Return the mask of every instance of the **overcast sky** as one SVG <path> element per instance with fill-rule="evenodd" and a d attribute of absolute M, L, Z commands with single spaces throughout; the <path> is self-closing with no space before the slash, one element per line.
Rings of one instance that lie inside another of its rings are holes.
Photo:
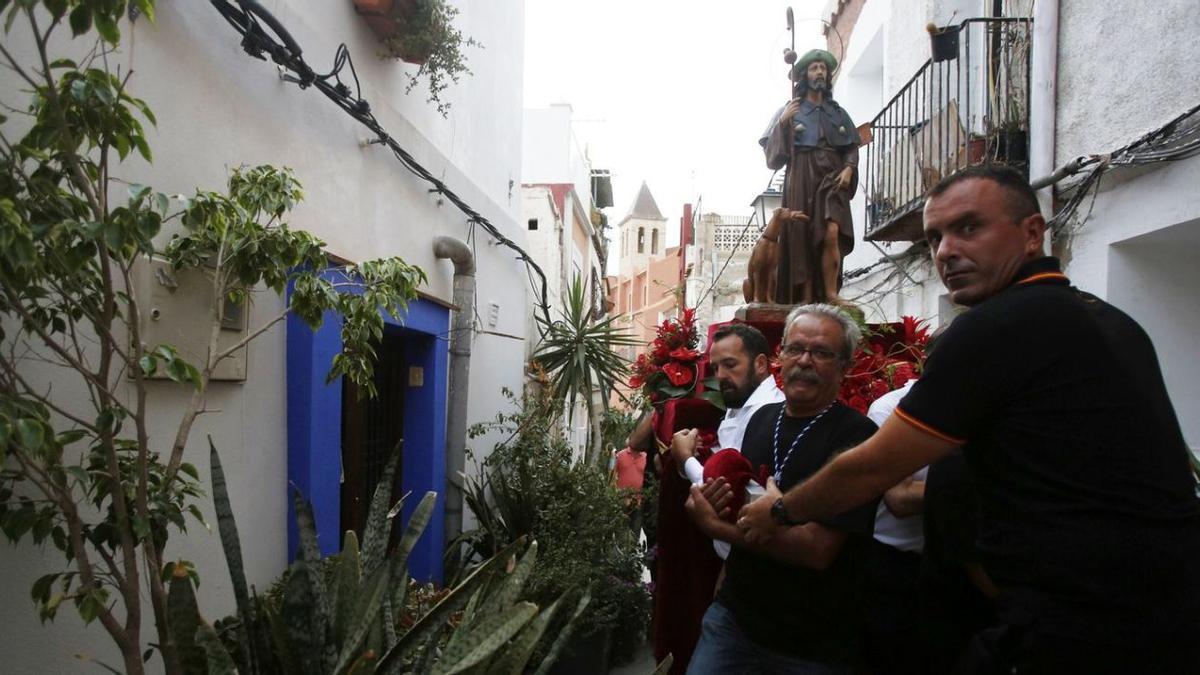
<path fill-rule="evenodd" d="M 573 105 L 576 136 L 588 150 L 594 167 L 612 171 L 615 205 L 607 211 L 614 224 L 627 213 L 642 181 L 646 181 L 669 224 L 668 244 L 678 243 L 677 224 L 684 204 L 702 198 L 702 209 L 729 215 L 750 215 L 750 201 L 765 188 L 771 175 L 756 140 L 788 93 L 787 69 L 781 51 L 791 43 L 785 20 L 786 7 L 793 6 L 796 18 L 796 51 L 825 46 L 818 18 L 826 2 L 821 0 L 731 2 L 712 0 L 526 0 L 525 106 L 535 108 L 563 102 Z"/>

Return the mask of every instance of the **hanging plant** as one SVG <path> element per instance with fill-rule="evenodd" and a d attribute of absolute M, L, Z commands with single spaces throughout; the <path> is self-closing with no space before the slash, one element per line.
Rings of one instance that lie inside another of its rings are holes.
<path fill-rule="evenodd" d="M 385 46 L 384 57 L 400 60 L 419 66 L 415 73 L 407 73 L 408 81 L 405 93 L 410 93 L 423 77 L 427 82 L 429 95 L 427 102 L 434 104 L 443 117 L 447 117 L 451 103 L 441 100 L 441 95 L 448 86 L 458 82 L 462 74 L 470 75 L 465 50 L 470 47 L 484 48 L 479 41 L 467 36 L 454 26 L 454 20 L 460 11 L 445 0 L 354 0 L 358 10 L 367 20 Z"/>

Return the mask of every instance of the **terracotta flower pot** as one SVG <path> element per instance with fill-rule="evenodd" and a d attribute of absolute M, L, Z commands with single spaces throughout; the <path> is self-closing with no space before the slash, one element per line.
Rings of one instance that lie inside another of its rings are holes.
<path fill-rule="evenodd" d="M 400 31 L 406 19 L 417 8 L 417 0 L 353 0 L 356 12 L 362 16 L 379 39 L 383 40 L 393 36 Z"/>

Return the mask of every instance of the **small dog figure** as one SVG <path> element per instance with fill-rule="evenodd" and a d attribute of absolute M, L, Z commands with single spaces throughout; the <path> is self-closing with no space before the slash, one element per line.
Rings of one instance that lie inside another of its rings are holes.
<path fill-rule="evenodd" d="M 778 241 L 779 235 L 784 227 L 791 224 L 807 223 L 810 219 L 806 214 L 799 210 L 776 208 L 770 221 L 755 245 L 748 263 L 748 276 L 743 282 L 743 293 L 746 303 L 774 303 L 778 258 Z"/>

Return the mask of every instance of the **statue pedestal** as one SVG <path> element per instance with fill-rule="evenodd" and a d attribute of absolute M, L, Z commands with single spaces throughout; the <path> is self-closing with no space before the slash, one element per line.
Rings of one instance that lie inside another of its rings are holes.
<path fill-rule="evenodd" d="M 778 323 L 782 325 L 787 316 L 795 306 L 771 303 L 749 303 L 737 309 L 735 313 L 735 319 L 748 323 Z"/>

